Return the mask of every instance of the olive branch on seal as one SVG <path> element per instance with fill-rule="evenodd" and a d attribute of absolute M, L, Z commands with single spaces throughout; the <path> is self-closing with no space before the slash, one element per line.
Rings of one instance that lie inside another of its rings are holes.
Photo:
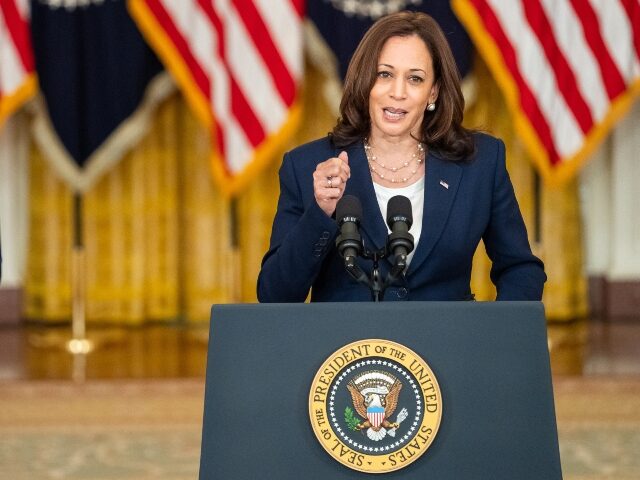
<path fill-rule="evenodd" d="M 349 429 L 353 431 L 357 431 L 358 429 L 357 427 L 360 423 L 359 419 L 354 415 L 354 413 L 353 409 L 347 406 L 345 409 L 344 414 L 344 419 Z"/>

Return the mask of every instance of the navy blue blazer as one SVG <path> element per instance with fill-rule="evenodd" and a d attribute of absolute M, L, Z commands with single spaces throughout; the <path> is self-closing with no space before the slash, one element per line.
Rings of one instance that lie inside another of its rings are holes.
<path fill-rule="evenodd" d="M 429 151 L 426 160 L 425 187 L 422 232 L 406 276 L 385 292 L 384 300 L 464 300 L 473 298 L 470 286 L 472 259 L 481 238 L 492 261 L 491 278 L 497 288 L 497 300 L 540 300 L 546 278 L 542 262 L 532 254 L 524 224 L 505 165 L 505 148 L 502 140 L 478 132 L 475 136 L 476 152 L 473 158 L 464 162 L 450 162 Z M 377 202 L 372 179 L 362 142 L 338 150 L 327 137 L 301 146 L 285 154 L 280 171 L 280 196 L 271 234 L 270 247 L 263 259 L 257 285 L 259 302 L 304 302 L 311 288 L 311 301 L 371 301 L 369 288 L 352 279 L 336 249 L 335 240 L 339 232 L 336 222 L 321 210 L 314 197 L 312 176 L 317 164 L 337 155 L 343 150 L 347 150 L 351 175 L 344 192 L 360 199 L 363 209 L 360 231 L 366 248 L 373 250 L 385 246 L 388 231 Z M 371 260 L 358 259 L 359 265 L 368 275 L 371 271 Z M 385 259 L 379 265 L 382 276 L 386 275 L 392 264 Z"/>

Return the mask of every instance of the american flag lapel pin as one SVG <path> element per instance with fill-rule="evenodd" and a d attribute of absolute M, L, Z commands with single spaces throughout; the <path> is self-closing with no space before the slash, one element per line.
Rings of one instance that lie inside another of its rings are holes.
<path fill-rule="evenodd" d="M 440 182 L 439 182 L 441 186 L 442 186 L 446 189 L 450 188 L 449 187 L 448 182 L 447 184 L 444 180 L 440 180 Z"/>

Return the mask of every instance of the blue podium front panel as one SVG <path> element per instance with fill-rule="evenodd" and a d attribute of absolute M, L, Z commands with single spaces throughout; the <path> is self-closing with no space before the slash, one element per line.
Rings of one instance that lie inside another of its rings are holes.
<path fill-rule="evenodd" d="M 390 303 L 218 305 L 213 307 L 209 343 L 200 474 L 200 480 L 302 479 L 309 480 L 370 478 L 372 474 L 349 468 L 330 456 L 314 434 L 309 413 L 310 390 L 318 370 L 331 355 L 344 346 L 367 339 L 379 339 L 400 344 L 420 356 L 432 370 L 439 387 L 442 412 L 439 427 L 427 450 L 407 467 L 377 476 L 392 479 L 429 479 L 554 480 L 562 478 L 560 465 L 543 304 L 536 302 L 409 302 Z"/>

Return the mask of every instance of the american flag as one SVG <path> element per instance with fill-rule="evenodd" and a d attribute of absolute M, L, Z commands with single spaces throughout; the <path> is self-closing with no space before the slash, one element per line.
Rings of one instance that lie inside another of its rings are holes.
<path fill-rule="evenodd" d="M 623 116 L 640 92 L 640 3 L 636 0 L 452 0 L 454 10 L 466 27 L 499 84 L 514 118 L 516 127 L 543 177 L 550 183 L 559 183 L 571 177 L 605 137 L 615 122 Z"/>
<path fill-rule="evenodd" d="M 28 0 L 0 0 L 0 125 L 26 101 L 36 92 L 37 84 L 34 69 L 34 62 L 29 30 L 29 5 Z"/>
<path fill-rule="evenodd" d="M 298 83 L 303 73 L 302 38 L 303 0 L 128 0 L 129 10 L 143 33 L 176 79 L 188 102 L 198 117 L 211 132 L 214 149 L 213 168 L 214 177 L 223 192 L 233 194 L 242 189 L 254 176 L 261 165 L 269 161 L 287 139 L 299 116 L 297 100 Z"/>

